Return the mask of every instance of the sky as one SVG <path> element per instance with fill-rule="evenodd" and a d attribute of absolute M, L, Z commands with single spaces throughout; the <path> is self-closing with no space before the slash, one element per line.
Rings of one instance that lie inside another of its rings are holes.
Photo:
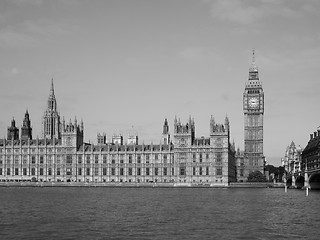
<path fill-rule="evenodd" d="M 320 124 L 320 113 L 317 109 L 320 99 L 319 89 L 320 59 L 320 0 L 197 0 L 126 0 L 89 1 L 79 0 L 2 0 L 0 6 L 0 136 L 4 138 L 13 116 L 18 127 L 22 126 L 25 110 L 29 111 L 35 137 L 41 137 L 41 121 L 46 108 L 52 77 L 54 82 L 55 94 L 60 115 L 68 121 L 75 118 L 84 122 L 86 142 L 96 143 L 97 133 L 106 133 L 109 142 L 113 134 L 123 134 L 125 138 L 130 134 L 138 133 L 140 143 L 160 143 L 164 118 L 168 119 L 171 135 L 175 116 L 185 124 L 190 116 L 195 119 L 196 137 L 209 136 L 210 115 L 219 123 L 224 123 L 225 116 L 229 117 L 231 128 L 231 139 L 239 149 L 244 149 L 244 122 L 242 98 L 252 60 L 252 50 L 255 49 L 255 58 L 265 95 L 264 132 L 264 154 L 268 162 L 278 167 L 287 147 L 292 141 L 303 148 L 307 145 L 310 133 L 314 132 Z"/>

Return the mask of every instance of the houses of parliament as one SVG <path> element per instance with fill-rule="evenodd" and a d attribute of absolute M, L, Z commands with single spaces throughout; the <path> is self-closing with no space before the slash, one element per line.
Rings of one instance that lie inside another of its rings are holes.
<path fill-rule="evenodd" d="M 170 184 L 177 186 L 191 186 L 196 185 L 219 186 L 228 186 L 230 182 L 245 181 L 250 172 L 257 170 L 263 172 L 264 165 L 263 146 L 263 131 L 264 95 L 253 56 L 253 60 L 243 95 L 244 125 L 245 134 L 244 139 L 244 151 L 236 150 L 235 144 L 230 142 L 230 133 L 231 129 L 228 117 L 226 117 L 223 123 L 217 123 L 212 115 L 208 122 L 210 131 L 207 137 L 196 138 L 195 133 L 195 121 L 191 117 L 184 123 L 178 119 L 174 118 L 173 135 L 170 134 L 168 119 L 164 120 L 162 131 L 162 139 L 160 144 L 139 144 L 137 135 L 130 136 L 125 140 L 122 135 L 113 135 L 111 141 L 107 141 L 105 134 L 97 134 L 97 144 L 88 143 L 84 142 L 84 123 L 77 120 L 66 122 L 59 114 L 52 80 L 46 109 L 42 119 L 42 137 L 34 139 L 32 133 L 31 120 L 27 110 L 25 113 L 20 132 L 14 118 L 7 130 L 7 139 L 0 139 L 0 181 L 22 182 L 26 181 L 39 182 L 72 182 L 95 183 Z"/>

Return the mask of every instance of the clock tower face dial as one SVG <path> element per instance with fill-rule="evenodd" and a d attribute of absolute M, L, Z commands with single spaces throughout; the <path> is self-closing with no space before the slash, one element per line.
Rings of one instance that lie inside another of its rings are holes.
<path fill-rule="evenodd" d="M 259 106 L 259 99 L 256 97 L 251 97 L 251 99 L 250 97 L 248 101 L 249 107 L 256 108 Z"/>

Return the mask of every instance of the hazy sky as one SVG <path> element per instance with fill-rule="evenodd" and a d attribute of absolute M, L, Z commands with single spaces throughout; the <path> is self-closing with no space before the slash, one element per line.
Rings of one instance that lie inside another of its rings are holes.
<path fill-rule="evenodd" d="M 175 115 L 185 123 L 190 115 L 196 120 L 196 137 L 209 136 L 209 123 L 211 114 L 218 123 L 223 123 L 226 115 L 230 118 L 231 138 L 235 140 L 236 146 L 243 150 L 244 140 L 244 127 L 242 97 L 252 58 L 252 49 L 256 48 L 256 60 L 265 95 L 264 136 L 264 153 L 269 163 L 279 166 L 287 146 L 293 141 L 302 147 L 306 146 L 311 132 L 316 131 L 320 123 L 320 112 L 317 107 L 320 101 L 319 87 L 320 63 L 320 0 L 303 0 L 227 0 L 181 0 L 73 1 L 12 0 L 0 2 L 0 136 L 4 138 L 13 116 L 18 126 L 21 126 L 25 111 L 29 110 L 34 137 L 41 136 L 41 122 L 48 100 L 51 78 L 54 79 L 55 91 L 59 112 L 66 119 L 83 119 L 85 127 L 85 140 L 96 143 L 96 134 L 106 132 L 110 142 L 113 133 L 121 133 L 126 137 L 131 131 L 138 132 L 140 142 L 160 142 L 164 118 L 168 118 L 171 134 Z"/>

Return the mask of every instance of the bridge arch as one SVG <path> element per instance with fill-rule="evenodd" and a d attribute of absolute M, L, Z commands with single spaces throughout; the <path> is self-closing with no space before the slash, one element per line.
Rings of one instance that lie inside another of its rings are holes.
<path fill-rule="evenodd" d="M 303 187 L 304 187 L 305 182 L 305 178 L 302 176 L 297 176 L 295 183 L 296 187 L 296 188 L 301 189 Z"/>
<path fill-rule="evenodd" d="M 289 177 L 286 181 L 286 185 L 287 187 L 291 187 L 292 185 L 292 177 Z"/>
<path fill-rule="evenodd" d="M 311 189 L 316 189 L 320 190 L 320 173 L 313 173 L 309 178 L 309 185 Z"/>

